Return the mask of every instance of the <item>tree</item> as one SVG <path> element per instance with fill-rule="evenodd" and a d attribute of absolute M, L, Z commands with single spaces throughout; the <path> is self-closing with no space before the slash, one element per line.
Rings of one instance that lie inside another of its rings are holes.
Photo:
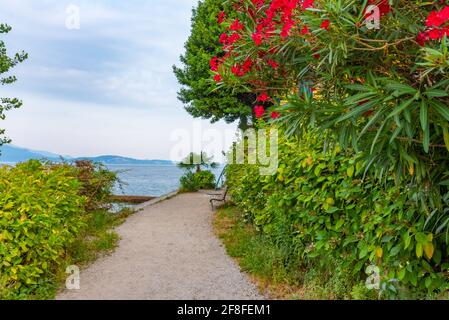
<path fill-rule="evenodd" d="M 17 80 L 15 76 L 3 76 L 3 74 L 7 73 L 14 67 L 28 58 L 28 56 L 25 52 L 17 53 L 12 57 L 8 57 L 6 47 L 4 41 L 0 40 L 0 85 L 6 85 L 14 83 Z M 22 101 L 16 98 L 6 98 L 0 97 L 0 119 L 3 120 L 6 118 L 4 112 L 13 109 L 22 107 Z M 0 128 L 0 146 L 5 143 L 9 143 L 10 141 L 8 138 L 4 137 L 5 130 Z M 5 24 L 0 24 L 0 34 L 5 34 L 11 31 L 11 27 Z"/>
<path fill-rule="evenodd" d="M 197 8 L 193 9 L 192 26 L 191 34 L 185 45 L 186 52 L 180 58 L 184 68 L 172 67 L 179 82 L 183 87 L 178 94 L 178 99 L 186 105 L 185 109 L 194 117 L 201 117 L 215 122 L 223 119 L 229 123 L 239 120 L 240 128 L 246 128 L 252 121 L 252 109 L 256 97 L 253 93 L 242 90 L 236 91 L 231 88 L 225 88 L 216 91 L 216 83 L 211 77 L 210 63 L 213 58 L 222 56 L 223 52 L 218 39 L 223 30 L 223 26 L 216 22 L 222 9 L 223 0 L 204 0 L 199 3 Z"/>
<path fill-rule="evenodd" d="M 206 152 L 202 152 L 198 154 L 192 152 L 183 160 L 179 163 L 178 162 L 178 167 L 182 169 L 190 171 L 196 168 L 196 173 L 201 172 L 202 168 L 216 168 L 218 167 L 218 163 L 211 161 L 213 160 L 213 156 L 209 157 Z"/>
<path fill-rule="evenodd" d="M 327 147 L 331 145 L 361 154 L 368 174 L 372 174 L 384 181 L 393 175 L 398 182 L 409 186 L 414 198 L 423 207 L 422 212 L 433 219 L 428 225 L 434 225 L 435 221 L 444 221 L 441 229 L 437 223 L 435 229 L 449 232 L 449 219 L 447 215 L 449 204 L 449 108 L 449 6 L 437 1 L 430 2 L 403 0 L 371 0 L 359 1 L 347 0 L 293 1 L 285 0 L 273 1 L 229 0 L 233 13 L 239 20 L 239 28 L 228 29 L 227 33 L 235 32 L 234 41 L 214 73 L 224 79 L 218 88 L 248 88 L 259 95 L 261 101 L 272 101 L 275 106 L 271 111 L 278 124 L 285 127 L 288 134 L 301 133 L 313 127 L 319 128 L 321 133 L 328 136 Z M 374 30 L 367 26 L 367 5 L 378 5 L 382 29 Z M 254 109 L 257 117 L 268 118 L 267 108 L 261 105 Z M 287 102 L 281 104 L 277 98 Z"/>

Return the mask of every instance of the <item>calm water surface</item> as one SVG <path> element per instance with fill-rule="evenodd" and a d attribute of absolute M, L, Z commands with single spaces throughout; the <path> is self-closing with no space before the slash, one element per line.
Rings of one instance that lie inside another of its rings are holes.
<path fill-rule="evenodd" d="M 119 178 L 122 182 L 122 185 L 117 185 L 115 189 L 115 194 L 151 196 L 160 196 L 178 189 L 179 187 L 179 179 L 185 172 L 175 166 L 165 165 L 166 166 L 151 165 L 144 166 L 124 165 L 106 165 L 110 170 L 118 173 Z M 224 167 L 220 167 L 211 171 L 216 175 L 217 179 Z"/>

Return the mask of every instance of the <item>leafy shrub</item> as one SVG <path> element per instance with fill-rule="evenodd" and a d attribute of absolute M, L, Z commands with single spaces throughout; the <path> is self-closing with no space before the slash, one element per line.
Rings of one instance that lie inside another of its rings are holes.
<path fill-rule="evenodd" d="M 194 173 L 189 171 L 180 178 L 181 191 L 186 192 L 190 192 L 199 190 L 204 189 L 211 189 L 215 187 L 215 175 L 210 171 L 201 171 Z"/>
<path fill-rule="evenodd" d="M 107 208 L 111 188 L 115 180 L 115 175 L 99 165 L 95 165 L 89 162 L 79 162 L 74 165 L 43 163 L 33 160 L 13 167 L 5 166 L 0 168 L 0 299 L 20 299 L 49 297 L 57 286 L 56 277 L 69 261 L 83 255 L 95 256 L 94 250 L 82 253 L 74 249 L 85 244 L 99 251 L 112 247 L 116 238 L 116 234 L 100 233 L 100 221 L 110 221 L 104 208 Z M 93 245 L 85 242 L 83 238 L 94 235 Z"/>
<path fill-rule="evenodd" d="M 199 189 L 211 189 L 215 187 L 215 175 L 210 171 L 201 171 L 196 173 L 195 172 L 194 178 L 196 187 Z"/>
<path fill-rule="evenodd" d="M 426 230 L 427 217 L 421 213 L 419 203 L 412 198 L 406 187 L 395 185 L 393 177 L 388 178 L 383 186 L 368 176 L 364 178 L 365 168 L 362 161 L 340 149 L 337 145 L 323 153 L 323 140 L 313 133 L 304 133 L 302 138 L 281 138 L 279 145 L 279 166 L 276 176 L 260 176 L 258 168 L 253 165 L 231 165 L 227 170 L 227 181 L 232 199 L 243 211 L 247 220 L 252 222 L 282 248 L 289 248 L 291 257 L 301 257 L 305 268 L 322 268 L 321 273 L 335 274 L 339 269 L 350 270 L 354 292 L 360 292 L 360 285 L 368 277 L 364 270 L 370 265 L 377 265 L 381 271 L 380 277 L 383 285 L 382 297 L 437 297 L 449 288 L 446 273 L 449 268 L 448 251 L 444 238 Z M 345 283 L 346 297 L 352 289 Z M 335 268 L 335 261 L 342 265 Z"/>
<path fill-rule="evenodd" d="M 109 202 L 115 182 L 117 181 L 117 176 L 115 173 L 108 170 L 101 164 L 97 164 L 90 161 L 81 160 L 74 163 L 77 170 L 77 179 L 81 182 L 82 186 L 80 191 L 81 195 L 85 196 L 87 200 L 85 206 L 87 211 L 91 211 L 100 209 L 110 206 Z"/>
<path fill-rule="evenodd" d="M 180 178 L 180 186 L 181 184 L 180 190 L 183 192 L 188 192 L 197 191 L 197 189 L 195 183 L 195 175 L 194 173 L 189 171 Z"/>
<path fill-rule="evenodd" d="M 37 161 L 31 161 L 12 167 L 0 167 L 0 296 L 21 298 L 32 295 L 52 277 L 56 269 L 64 260 L 66 246 L 73 241 L 84 224 L 82 217 L 86 200 L 80 193 L 82 185 L 77 178 L 77 171 L 74 167 L 67 165 L 45 165 Z"/>

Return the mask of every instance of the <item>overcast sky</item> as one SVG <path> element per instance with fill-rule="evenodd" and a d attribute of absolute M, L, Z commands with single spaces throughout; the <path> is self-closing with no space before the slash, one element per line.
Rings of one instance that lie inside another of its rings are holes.
<path fill-rule="evenodd" d="M 222 123 L 210 125 L 208 121 L 194 121 L 176 98 L 179 87 L 172 71 L 172 64 L 179 64 L 179 57 L 190 31 L 191 10 L 198 0 L 92 0 L 76 1 L 54 0 L 0 0 L 0 23 L 7 23 L 13 27 L 12 32 L 3 37 L 10 54 L 24 49 L 31 57 L 13 71 L 19 81 L 11 86 L 0 87 L 0 97 L 15 96 L 23 100 L 24 106 L 20 109 L 8 112 L 6 120 L 0 122 L 15 145 L 71 156 L 113 154 L 149 159 L 162 158 L 174 158 L 186 151 L 179 148 L 181 133 L 188 133 L 191 140 L 193 132 L 204 131 L 209 138 L 209 146 L 197 142 L 193 149 L 211 149 L 211 137 L 220 140 L 212 144 L 216 154 L 230 144 L 229 135 L 234 133 L 235 126 Z M 76 7 L 80 10 L 80 29 L 76 28 Z"/>

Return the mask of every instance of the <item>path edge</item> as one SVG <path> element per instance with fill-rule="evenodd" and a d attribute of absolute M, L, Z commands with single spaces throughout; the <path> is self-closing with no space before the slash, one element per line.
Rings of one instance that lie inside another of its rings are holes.
<path fill-rule="evenodd" d="M 180 193 L 178 192 L 180 191 L 176 190 L 156 198 L 149 201 L 145 202 L 133 207 L 133 211 L 136 213 L 156 204 L 174 197 Z"/>

